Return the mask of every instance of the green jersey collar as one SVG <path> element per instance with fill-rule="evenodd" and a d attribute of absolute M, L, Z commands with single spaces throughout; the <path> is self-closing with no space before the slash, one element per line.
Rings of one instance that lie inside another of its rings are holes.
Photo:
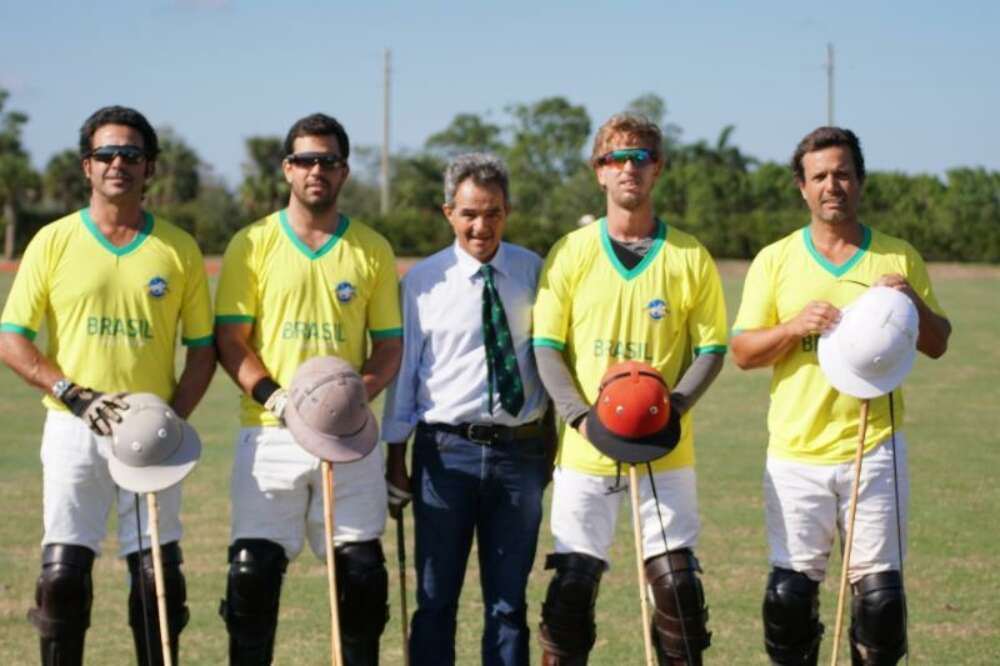
<path fill-rule="evenodd" d="M 132 241 L 125 246 L 119 247 L 111 243 L 97 227 L 91 215 L 88 207 L 81 210 L 80 213 L 85 226 L 101 246 L 113 254 L 120 257 L 128 254 L 137 249 L 145 240 L 151 232 L 154 224 L 154 216 L 147 211 L 143 211 L 144 225 L 136 234 Z"/>
<path fill-rule="evenodd" d="M 636 266 L 631 269 L 626 269 L 617 256 L 611 243 L 606 216 L 599 219 L 601 244 L 608 259 L 623 279 L 630 280 L 641 274 L 646 267 L 652 263 L 663 246 L 667 233 L 667 226 L 657 218 L 653 242 L 648 252 Z"/>
<path fill-rule="evenodd" d="M 310 260 L 314 260 L 323 256 L 331 250 L 337 242 L 346 232 L 350 223 L 349 218 L 341 214 L 338 217 L 338 223 L 336 228 L 327 241 L 315 251 L 308 247 L 297 235 L 292 228 L 289 221 L 286 208 L 279 211 L 279 218 L 281 227 L 288 238 L 297 249 Z"/>
<path fill-rule="evenodd" d="M 809 253 L 820 266 L 835 277 L 840 277 L 849 271 L 864 255 L 870 246 L 871 242 L 871 231 L 869 227 L 862 224 L 863 237 L 860 246 L 852 256 L 842 264 L 836 265 L 831 262 L 822 255 L 816 248 L 812 239 L 809 226 L 803 227 L 803 236 L 805 244 Z"/>

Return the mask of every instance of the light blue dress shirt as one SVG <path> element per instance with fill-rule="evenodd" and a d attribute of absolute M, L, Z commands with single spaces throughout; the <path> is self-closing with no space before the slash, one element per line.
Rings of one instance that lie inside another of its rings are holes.
<path fill-rule="evenodd" d="M 490 263 L 495 270 L 495 282 L 509 323 L 525 393 L 525 403 L 517 416 L 508 414 L 495 398 L 492 414 L 489 410 L 486 358 L 482 332 L 482 293 L 484 285 L 480 262 L 460 248 L 458 242 L 419 262 L 404 277 L 400 286 L 403 317 L 403 355 L 399 372 L 387 395 L 382 425 L 382 437 L 385 442 L 397 443 L 406 441 L 418 422 L 453 424 L 466 423 L 514 426 L 534 421 L 543 416 L 548 400 L 537 371 L 531 343 L 531 316 L 542 260 L 537 254 L 515 245 L 502 242 Z"/>

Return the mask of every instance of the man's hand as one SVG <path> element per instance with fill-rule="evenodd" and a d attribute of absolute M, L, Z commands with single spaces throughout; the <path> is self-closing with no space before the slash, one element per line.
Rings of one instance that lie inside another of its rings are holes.
<path fill-rule="evenodd" d="M 840 320 L 841 311 L 826 301 L 810 301 L 797 316 L 785 323 L 787 330 L 799 338 L 803 338 L 810 335 L 821 334 L 828 330 Z"/>
<path fill-rule="evenodd" d="M 895 289 L 905 294 L 913 303 L 917 309 L 919 316 L 919 333 L 917 343 L 917 349 L 931 358 L 938 358 L 944 354 L 947 349 L 947 344 L 951 331 L 951 325 L 949 321 L 932 310 L 912 287 L 903 275 L 893 273 L 883 275 L 876 281 L 875 286 L 882 286 Z"/>
<path fill-rule="evenodd" d="M 386 469 L 386 477 L 388 496 L 388 512 L 393 519 L 399 520 L 405 507 L 412 499 L 410 479 L 406 467 L 406 443 L 395 444 L 389 443 L 388 448 L 389 452 Z"/>
<path fill-rule="evenodd" d="M 83 387 L 73 385 L 62 395 L 61 400 L 75 416 L 82 419 L 95 434 L 105 437 L 111 436 L 114 426 L 123 422 L 123 412 L 129 409 L 129 405 L 123 400 L 127 393 L 106 394 Z"/>
<path fill-rule="evenodd" d="M 279 388 L 270 395 L 263 405 L 266 410 L 273 415 L 284 425 L 284 414 L 289 398 L 287 390 Z"/>
<path fill-rule="evenodd" d="M 907 295 L 918 307 L 922 304 L 922 300 L 916 293 L 903 275 L 896 273 L 882 275 L 872 286 L 882 286 L 895 289 Z"/>

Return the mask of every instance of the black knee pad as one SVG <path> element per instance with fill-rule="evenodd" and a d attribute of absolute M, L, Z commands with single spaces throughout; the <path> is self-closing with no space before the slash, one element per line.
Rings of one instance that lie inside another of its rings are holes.
<path fill-rule="evenodd" d="M 130 575 L 130 592 L 128 601 L 129 621 L 133 636 L 139 666 L 161 666 L 162 654 L 158 606 L 155 594 L 155 571 L 151 549 L 129 554 L 126 559 Z M 179 635 L 189 620 L 189 611 L 186 602 L 186 584 L 180 566 L 184 560 L 178 542 L 171 542 L 160 546 L 167 619 L 168 639 L 175 664 L 179 648 Z M 147 597 L 143 604 L 143 588 Z"/>
<path fill-rule="evenodd" d="M 182 552 L 177 541 L 161 545 L 161 559 L 169 629 L 172 636 L 177 635 L 188 623 L 190 614 L 186 602 L 186 582 L 180 567 L 183 562 Z M 147 617 L 151 627 L 158 627 L 158 612 L 155 594 L 155 574 L 151 550 L 143 550 L 140 557 L 139 551 L 127 555 L 127 561 L 131 582 L 129 598 L 129 621 L 133 628 L 143 628 L 143 609 L 139 577 L 141 574 L 147 595 Z"/>
<path fill-rule="evenodd" d="M 906 632 L 906 606 L 901 574 L 897 571 L 887 571 L 864 576 L 852 586 L 852 621 L 850 635 L 855 662 L 869 666 L 895 665 L 905 654 L 907 649 Z"/>
<path fill-rule="evenodd" d="M 94 551 L 82 546 L 62 544 L 49 544 L 44 547 L 42 555 L 42 570 L 36 584 L 36 608 L 29 611 L 28 616 L 43 639 L 61 639 L 67 637 L 82 636 L 90 625 L 90 621 L 93 593 L 91 572 L 95 555 Z"/>
<path fill-rule="evenodd" d="M 228 554 L 229 564 L 226 597 L 220 605 L 220 614 L 225 621 L 230 638 L 230 660 L 231 664 L 254 665 L 271 663 L 277 623 L 281 588 L 288 562 L 283 547 L 269 540 L 259 539 L 239 539 L 230 546 Z"/>
<path fill-rule="evenodd" d="M 594 609 L 599 590 L 600 580 L 607 566 L 603 560 L 586 554 L 575 553 L 551 554 L 546 557 L 545 569 L 555 569 L 556 573 L 550 583 L 542 609 L 542 622 L 540 628 L 540 641 L 546 653 L 559 658 L 570 659 L 586 655 L 591 650 L 596 639 L 596 629 Z"/>
<path fill-rule="evenodd" d="M 762 610 L 766 650 L 774 663 L 784 665 L 815 664 L 818 657 L 818 651 L 824 628 L 819 619 L 819 583 L 802 573 L 775 567 L 769 576 Z"/>
<path fill-rule="evenodd" d="M 335 548 L 336 578 L 341 631 L 345 642 L 356 641 L 377 641 L 382 633 L 389 617 L 388 604 L 388 576 L 381 544 L 377 539 L 362 542 L 346 543 Z"/>
<path fill-rule="evenodd" d="M 680 549 L 651 558 L 645 562 L 645 576 L 653 594 L 655 610 L 654 615 L 654 626 L 660 647 L 666 656 L 676 659 L 698 655 L 710 645 L 711 633 L 707 630 L 708 614 L 702 585 L 698 574 L 700 566 L 690 549 Z"/>

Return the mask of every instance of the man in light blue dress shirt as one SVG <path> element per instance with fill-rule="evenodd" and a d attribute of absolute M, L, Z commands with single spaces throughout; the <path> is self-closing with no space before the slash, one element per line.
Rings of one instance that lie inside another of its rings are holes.
<path fill-rule="evenodd" d="M 390 484 L 404 492 L 413 489 L 415 528 L 418 608 L 413 618 L 409 652 L 414 666 L 455 664 L 456 613 L 474 534 L 477 538 L 484 613 L 481 662 L 487 666 L 526 666 L 529 662 L 529 631 L 526 621 L 525 585 L 535 557 L 543 491 L 550 475 L 553 437 L 545 421 L 549 401 L 539 378 L 531 347 L 531 311 L 542 261 L 534 252 L 501 241 L 509 209 L 508 174 L 500 159 L 481 153 L 457 156 L 446 169 L 444 213 L 455 232 L 455 243 L 415 265 L 401 281 L 405 348 L 399 375 L 387 398 L 382 428 L 389 450 L 386 476 Z M 411 480 L 406 469 L 406 441 L 415 432 Z"/>

